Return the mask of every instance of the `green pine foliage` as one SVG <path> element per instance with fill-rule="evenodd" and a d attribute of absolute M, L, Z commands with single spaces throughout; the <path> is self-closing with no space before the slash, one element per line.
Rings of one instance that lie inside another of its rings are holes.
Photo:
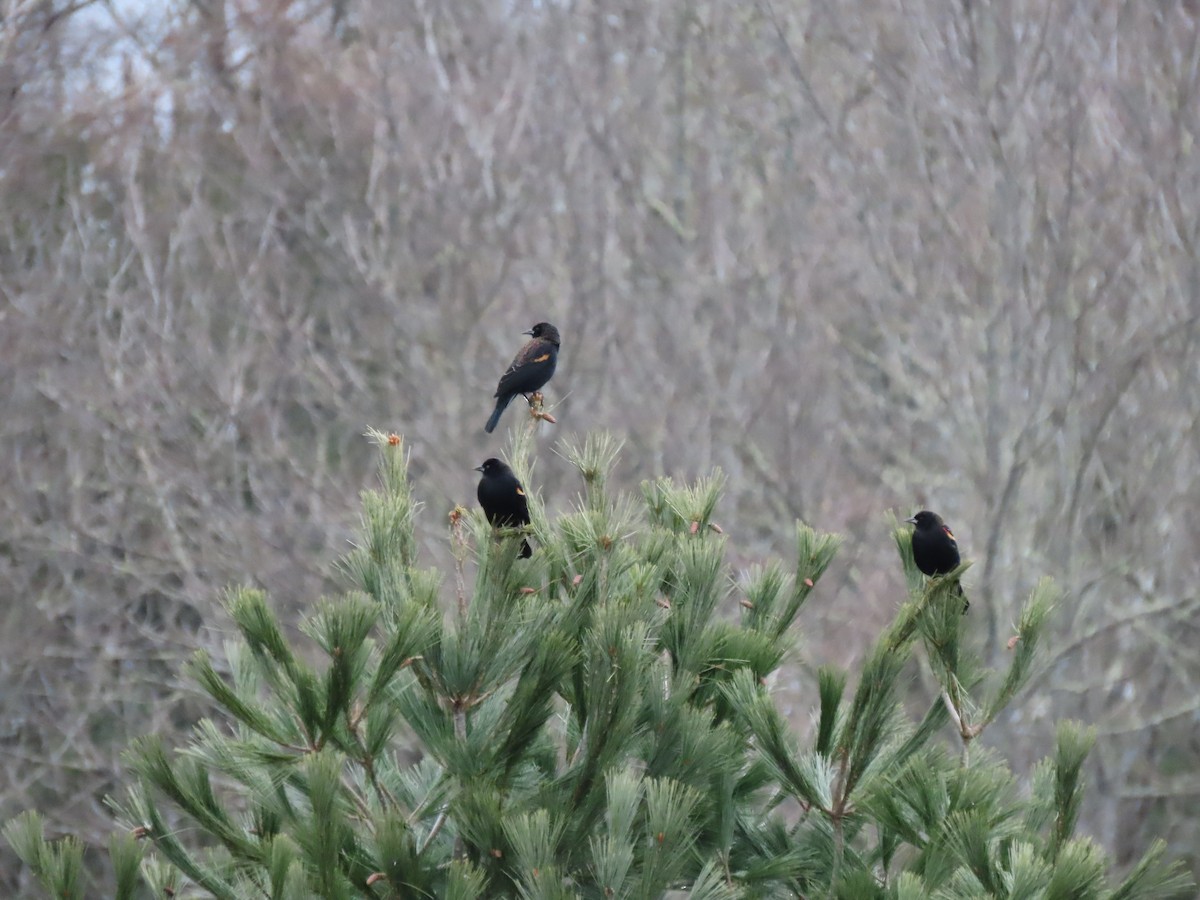
<path fill-rule="evenodd" d="M 223 713 L 200 724 L 185 747 L 169 750 L 153 735 L 136 742 L 127 755 L 135 784 L 115 805 L 125 828 L 110 844 L 118 897 L 309 898 L 394 897 L 657 898 L 673 890 L 708 900 L 742 897 L 863 898 L 1157 898 L 1190 896 L 1191 885 L 1156 845 L 1120 884 L 1111 883 L 1104 854 L 1075 830 L 1092 733 L 1070 722 L 1059 727 L 1056 750 L 1024 788 L 998 757 L 974 743 L 1027 682 L 1056 589 L 1040 583 L 1022 610 L 1007 672 L 990 673 L 967 651 L 956 572 L 927 584 L 913 566 L 907 529 L 893 528 L 908 584 L 907 598 L 856 674 L 822 667 L 810 689 L 815 726 L 802 741 L 773 702 L 768 680 L 789 656 L 796 621 L 837 551 L 838 538 L 797 525 L 793 560 L 768 563 L 735 580 L 724 561 L 725 539 L 714 519 L 724 481 L 720 473 L 688 486 L 664 478 L 643 485 L 641 504 L 606 487 L 620 447 L 608 436 L 593 436 L 562 455 L 582 476 L 576 509 L 550 522 L 535 490 L 530 495 L 536 553 L 520 561 L 517 530 L 492 531 L 477 511 L 455 510 L 449 537 L 458 564 L 450 577 L 417 565 L 418 505 L 409 487 L 403 443 L 372 432 L 381 454 L 381 487 L 364 495 L 362 540 L 343 562 L 349 593 L 317 604 L 297 643 L 287 637 L 262 591 L 233 590 L 226 603 L 237 633 L 220 661 L 198 654 L 190 672 Z M 82 847 L 70 838 L 48 843 L 39 816 L 30 812 L 8 823 L 3 834 L 53 897 L 85 897 Z M 923 716 L 908 715 L 900 699 L 913 664 L 927 667 L 939 688 Z M 509 457 L 526 486 L 532 484 L 529 431 L 517 435 Z"/>

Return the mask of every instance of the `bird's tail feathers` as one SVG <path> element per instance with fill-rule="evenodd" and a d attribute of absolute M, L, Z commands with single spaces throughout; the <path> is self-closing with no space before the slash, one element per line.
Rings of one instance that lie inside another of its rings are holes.
<path fill-rule="evenodd" d="M 964 615 L 968 612 L 970 605 L 969 598 L 968 600 L 960 582 L 956 586 L 956 594 L 963 599 L 963 609 L 962 611 Z"/>
<path fill-rule="evenodd" d="M 485 426 L 485 432 L 492 433 L 497 425 L 502 414 L 511 400 L 513 395 L 503 395 L 498 397 L 495 408 Z"/>

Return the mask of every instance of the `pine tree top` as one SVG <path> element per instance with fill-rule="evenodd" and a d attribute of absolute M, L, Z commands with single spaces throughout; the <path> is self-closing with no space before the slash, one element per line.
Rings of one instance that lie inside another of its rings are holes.
<path fill-rule="evenodd" d="M 658 897 L 675 890 L 697 897 L 1183 897 L 1192 886 L 1157 846 L 1114 888 L 1104 854 L 1075 828 L 1083 788 L 1081 768 L 1094 734 L 1073 722 L 1059 725 L 1055 752 L 1023 786 L 999 758 L 974 743 L 1026 683 L 1057 591 L 1049 580 L 1039 584 L 1023 607 L 1006 672 L 990 673 L 965 649 L 958 580 L 969 564 L 927 583 L 913 565 L 908 530 L 893 526 L 908 594 L 857 673 L 822 667 L 810 689 L 816 728 L 802 743 L 775 704 L 767 684 L 791 650 L 795 623 L 838 550 L 839 538 L 796 524 L 793 560 L 768 563 L 735 580 L 724 560 L 726 538 L 714 519 L 724 481 L 720 472 L 687 486 L 665 478 L 644 484 L 641 499 L 611 494 L 606 485 L 620 447 L 602 434 L 562 453 L 582 477 L 575 509 L 550 522 L 534 489 L 528 494 L 536 552 L 528 561 L 517 556 L 524 530 L 491 528 L 477 511 L 454 510 L 448 534 L 457 562 L 452 574 L 418 567 L 416 531 L 419 506 L 409 485 L 404 441 L 372 431 L 380 452 L 380 486 L 365 494 L 362 538 L 341 564 L 352 590 L 319 604 L 302 627 L 310 648 L 289 639 L 261 590 L 231 591 L 226 604 L 237 632 L 221 661 L 198 654 L 191 673 L 221 711 L 175 751 L 146 736 L 127 753 L 134 784 L 114 805 L 126 829 L 111 842 L 117 897 L 152 896 L 275 897 Z M 70 839 L 47 844 L 37 814 L 9 821 L 4 834 L 54 897 L 84 897 L 83 848 Z M 938 690 L 920 719 L 909 716 L 899 698 L 913 660 L 928 669 Z M 530 485 L 529 435 L 519 432 L 508 456 L 523 484 Z"/>

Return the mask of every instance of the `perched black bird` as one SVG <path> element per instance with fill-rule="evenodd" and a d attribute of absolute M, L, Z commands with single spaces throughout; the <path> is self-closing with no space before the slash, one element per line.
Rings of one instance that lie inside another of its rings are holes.
<path fill-rule="evenodd" d="M 483 474 L 477 488 L 478 500 L 489 522 L 495 527 L 520 527 L 531 523 L 526 494 L 520 482 L 507 464 L 497 458 L 489 458 L 475 469 Z M 531 557 L 532 551 L 527 540 L 523 540 L 519 557 L 526 558 Z"/>
<path fill-rule="evenodd" d="M 555 372 L 560 344 L 560 336 L 556 326 L 541 321 L 525 333 L 532 337 L 520 350 L 500 380 L 495 394 L 496 402 L 495 408 L 484 429 L 490 434 L 495 428 L 503 412 L 512 399 L 518 395 L 526 396 L 541 389 L 550 379 Z"/>
<path fill-rule="evenodd" d="M 929 577 L 944 575 L 950 572 L 960 564 L 961 557 L 955 536 L 939 514 L 923 509 L 906 521 L 915 526 L 912 536 L 912 546 L 914 561 L 918 569 L 924 574 Z M 969 607 L 969 603 L 964 596 L 964 614 Z M 958 594 L 963 596 L 962 585 L 958 585 Z"/>

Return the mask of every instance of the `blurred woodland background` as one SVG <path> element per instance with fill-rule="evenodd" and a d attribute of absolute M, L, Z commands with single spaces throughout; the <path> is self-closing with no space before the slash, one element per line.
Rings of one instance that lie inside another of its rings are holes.
<path fill-rule="evenodd" d="M 544 427 L 534 482 L 552 511 L 568 508 L 578 490 L 554 444 L 584 430 L 608 429 L 624 440 L 623 488 L 664 473 L 691 478 L 719 465 L 731 479 L 719 517 L 738 562 L 789 552 L 794 517 L 846 535 L 846 545 L 803 617 L 802 648 L 776 688 L 798 729 L 808 727 L 818 663 L 852 663 L 906 594 L 884 513 L 930 506 L 947 517 L 968 557 L 972 636 L 985 658 L 1003 658 L 1015 610 L 1040 575 L 1051 574 L 1069 591 L 1033 690 L 985 736 L 1022 771 L 1052 747 L 1054 719 L 1076 716 L 1099 727 L 1083 824 L 1125 862 L 1158 835 L 1200 867 L 1200 482 L 1200 214 L 1200 3 L 732 0 L 453 1 L 215 0 L 137 4 L 80 0 L 0 1 L 0 820 L 37 806 L 55 829 L 102 841 L 112 826 L 103 798 L 126 784 L 118 754 L 134 734 L 187 730 L 205 709 L 179 670 L 198 645 L 218 650 L 230 626 L 219 605 L 225 585 L 258 583 L 293 620 L 343 583 L 332 566 L 352 538 L 374 458 L 362 434 L 369 423 L 409 440 L 429 563 L 447 561 L 446 512 L 474 502 L 475 467 L 525 414 L 515 403 L 492 439 L 482 433 L 496 380 L 536 320 L 552 320 L 565 336 L 558 374 L 547 391 L 560 425 Z M 8 846 L 0 848 L 0 894 L 22 890 Z"/>

